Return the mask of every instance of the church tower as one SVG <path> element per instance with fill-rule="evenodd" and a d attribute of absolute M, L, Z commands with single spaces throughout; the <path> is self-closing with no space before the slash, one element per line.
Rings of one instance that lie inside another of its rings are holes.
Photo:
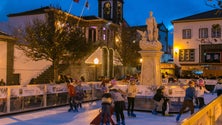
<path fill-rule="evenodd" d="M 123 0 L 98 0 L 98 15 L 99 17 L 113 22 L 113 23 L 120 24 L 122 22 L 123 18 Z"/>

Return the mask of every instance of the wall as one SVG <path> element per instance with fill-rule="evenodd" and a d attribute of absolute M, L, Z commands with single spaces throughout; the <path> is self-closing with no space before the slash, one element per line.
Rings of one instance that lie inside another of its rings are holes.
<path fill-rule="evenodd" d="M 52 65 L 52 63 L 48 61 L 44 60 L 38 61 L 34 61 L 27 57 L 25 55 L 22 51 L 16 48 L 16 46 L 15 45 L 14 56 L 14 73 L 19 73 L 20 75 L 20 84 L 23 85 L 27 85 L 30 81 L 31 79 L 36 77 L 40 74 L 50 66 Z"/>
<path fill-rule="evenodd" d="M 4 79 L 2 80 L 6 81 L 6 70 L 7 58 L 6 60 L 7 56 L 7 42 L 3 41 L 0 41 L 0 49 L 1 47 L 0 52 L 0 79 Z"/>
<path fill-rule="evenodd" d="M 182 64 L 184 63 L 189 64 L 198 63 L 200 62 L 199 57 L 199 45 L 201 44 L 199 37 L 199 28 L 208 28 L 208 32 L 209 40 L 212 41 L 214 40 L 211 37 L 211 30 L 212 24 L 218 24 L 222 25 L 222 21 L 220 20 L 212 20 L 210 21 L 204 21 L 192 22 L 178 23 L 174 23 L 174 50 L 175 48 L 182 49 L 195 49 L 195 61 L 193 62 L 179 62 Z M 191 39 L 182 39 L 182 30 L 185 29 L 191 29 Z M 177 63 L 179 54 L 175 55 L 175 52 L 174 54 L 174 58 L 175 58 L 174 62 Z M 222 42 L 221 40 L 217 40 L 221 42 L 214 42 L 213 44 L 221 44 Z M 207 44 L 212 45 L 208 43 L 202 43 L 203 44 Z"/>

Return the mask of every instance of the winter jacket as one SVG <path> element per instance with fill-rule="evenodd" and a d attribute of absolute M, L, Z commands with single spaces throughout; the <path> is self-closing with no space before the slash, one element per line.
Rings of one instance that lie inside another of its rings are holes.
<path fill-rule="evenodd" d="M 157 90 L 153 98 L 154 100 L 159 102 L 161 99 L 165 99 L 166 97 L 165 98 L 163 91 L 162 93 L 162 89 L 157 89 Z"/>
<path fill-rule="evenodd" d="M 110 93 L 104 93 L 102 96 L 101 102 L 102 100 L 102 105 L 106 104 L 111 105 L 112 101 L 112 98 L 110 97 L 112 97 Z"/>
<path fill-rule="evenodd" d="M 195 88 L 193 87 L 189 87 L 186 89 L 186 93 L 184 99 L 185 100 L 193 100 L 195 96 Z"/>
<path fill-rule="evenodd" d="M 74 86 L 70 84 L 67 85 L 68 91 L 68 93 L 70 97 L 74 97 L 76 95 L 76 91 Z"/>
<path fill-rule="evenodd" d="M 222 84 L 217 83 L 214 88 L 213 92 L 216 92 L 218 90 L 222 90 Z"/>
<path fill-rule="evenodd" d="M 128 84 L 127 92 L 127 96 L 129 97 L 133 97 L 134 99 L 137 93 L 137 86 L 135 84 L 131 84 L 129 86 Z"/>
<path fill-rule="evenodd" d="M 81 85 L 77 85 L 76 88 L 76 99 L 79 100 L 83 100 L 83 99 L 85 95 L 83 88 Z"/>
<path fill-rule="evenodd" d="M 115 89 L 114 90 L 110 90 L 110 92 L 114 101 L 115 102 L 120 101 L 124 101 L 125 100 L 123 96 L 122 97 L 122 93 Z"/>
<path fill-rule="evenodd" d="M 196 88 L 195 86 L 195 91 L 196 97 L 204 97 L 204 94 L 205 92 L 208 93 L 210 92 L 204 87 L 197 86 Z"/>

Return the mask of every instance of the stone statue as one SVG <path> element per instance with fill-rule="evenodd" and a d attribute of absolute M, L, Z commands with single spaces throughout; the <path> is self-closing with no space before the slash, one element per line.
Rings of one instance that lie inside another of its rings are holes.
<path fill-rule="evenodd" d="M 153 13 L 151 10 L 149 14 L 150 14 L 150 17 L 146 19 L 147 28 L 148 38 L 149 41 L 158 41 L 158 29 L 156 21 L 154 17 L 153 18 Z"/>
<path fill-rule="evenodd" d="M 141 38 L 141 41 L 140 39 L 139 45 L 142 50 L 160 50 L 162 49 L 162 45 L 158 40 L 158 29 L 157 24 L 154 17 L 151 15 L 153 14 L 151 10 L 150 12 L 150 17 L 146 19 L 147 27 L 147 31 L 142 31 L 138 30 L 136 31 L 140 34 Z"/>
<path fill-rule="evenodd" d="M 142 31 L 138 30 L 137 31 L 140 35 L 142 39 L 142 41 L 146 41 L 147 40 L 146 35 L 146 31 Z"/>

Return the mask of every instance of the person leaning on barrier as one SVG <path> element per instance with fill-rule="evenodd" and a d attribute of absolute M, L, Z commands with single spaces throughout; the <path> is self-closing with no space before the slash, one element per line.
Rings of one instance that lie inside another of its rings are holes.
<path fill-rule="evenodd" d="M 214 88 L 213 93 L 216 92 L 218 97 L 219 96 L 222 94 L 222 78 L 221 78 L 219 79 L 218 80 L 218 81 Z"/>

